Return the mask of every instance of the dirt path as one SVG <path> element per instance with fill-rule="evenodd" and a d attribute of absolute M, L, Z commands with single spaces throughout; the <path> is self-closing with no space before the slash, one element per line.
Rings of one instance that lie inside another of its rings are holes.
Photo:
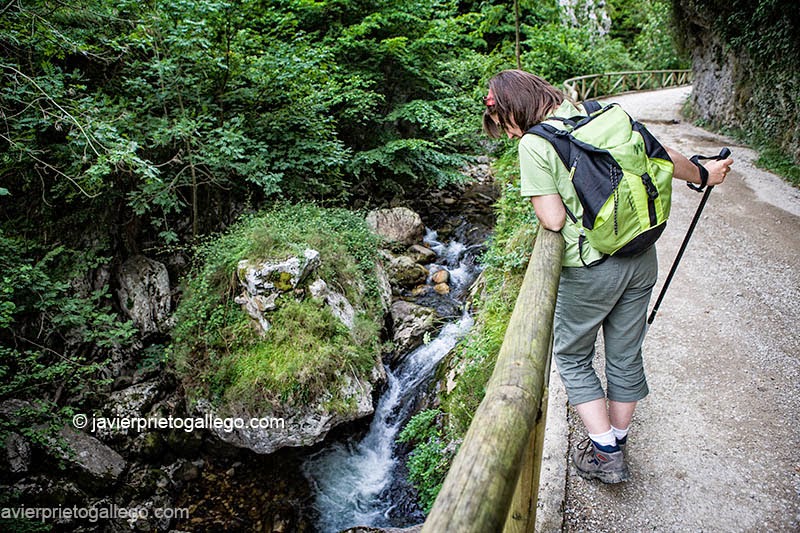
<path fill-rule="evenodd" d="M 635 416 L 626 453 L 632 474 L 630 482 L 612 487 L 581 479 L 566 462 L 565 433 L 573 445 L 584 436 L 581 424 L 570 411 L 566 426 L 557 420 L 567 411 L 557 386 L 548 418 L 548 432 L 552 416 L 553 427 L 542 486 L 551 493 L 543 501 L 539 530 L 640 532 L 645 531 L 692 532 L 799 531 L 800 527 L 800 213 L 800 191 L 752 165 L 755 153 L 732 140 L 689 125 L 678 114 L 690 90 L 686 88 L 614 97 L 662 141 L 685 154 L 716 154 L 722 146 L 730 147 L 736 161 L 727 182 L 713 191 L 645 344 L 645 362 L 651 393 L 640 405 Z M 655 299 L 701 197 L 677 181 L 669 227 L 658 244 L 660 272 Z"/>

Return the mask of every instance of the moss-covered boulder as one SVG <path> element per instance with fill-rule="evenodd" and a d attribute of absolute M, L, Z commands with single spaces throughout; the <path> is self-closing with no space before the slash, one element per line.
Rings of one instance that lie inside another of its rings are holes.
<path fill-rule="evenodd" d="M 183 297 L 177 308 L 172 350 L 175 371 L 181 377 L 192 411 L 219 417 L 283 419 L 272 427 L 214 431 L 223 440 L 264 454 L 285 446 L 309 445 L 322 440 L 332 427 L 372 413 L 372 391 L 385 376 L 381 361 L 381 336 L 386 308 L 385 289 L 378 261 L 379 238 L 368 229 L 363 217 L 349 211 L 303 205 L 287 206 L 246 219 L 199 248 L 197 266 L 184 283 Z M 269 299 L 268 305 L 259 305 L 258 298 Z M 287 268 L 268 268 L 284 262 Z M 258 317 L 272 326 L 265 328 Z"/>

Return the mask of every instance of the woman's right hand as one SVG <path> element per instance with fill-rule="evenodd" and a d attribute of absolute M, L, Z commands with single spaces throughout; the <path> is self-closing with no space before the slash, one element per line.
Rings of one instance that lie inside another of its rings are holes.
<path fill-rule="evenodd" d="M 722 184 L 730 171 L 730 167 L 733 162 L 733 158 L 728 158 L 723 160 L 710 160 L 702 164 L 708 172 L 708 180 L 707 185 L 711 186 Z"/>

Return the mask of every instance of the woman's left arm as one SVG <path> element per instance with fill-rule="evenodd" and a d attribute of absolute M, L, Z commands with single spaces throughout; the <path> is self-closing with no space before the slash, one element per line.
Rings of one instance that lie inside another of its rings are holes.
<path fill-rule="evenodd" d="M 566 212 L 561 196 L 558 194 L 547 194 L 549 195 L 532 196 L 531 199 L 537 217 L 541 225 L 549 230 L 557 232 L 561 230 L 565 224 Z"/>

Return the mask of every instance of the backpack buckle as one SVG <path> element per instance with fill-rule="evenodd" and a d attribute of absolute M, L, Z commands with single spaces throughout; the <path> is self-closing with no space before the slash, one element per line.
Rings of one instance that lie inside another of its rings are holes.
<path fill-rule="evenodd" d="M 641 177 L 642 181 L 644 185 L 649 198 L 654 199 L 658 197 L 659 195 L 658 191 L 650 176 L 645 172 Z"/>

